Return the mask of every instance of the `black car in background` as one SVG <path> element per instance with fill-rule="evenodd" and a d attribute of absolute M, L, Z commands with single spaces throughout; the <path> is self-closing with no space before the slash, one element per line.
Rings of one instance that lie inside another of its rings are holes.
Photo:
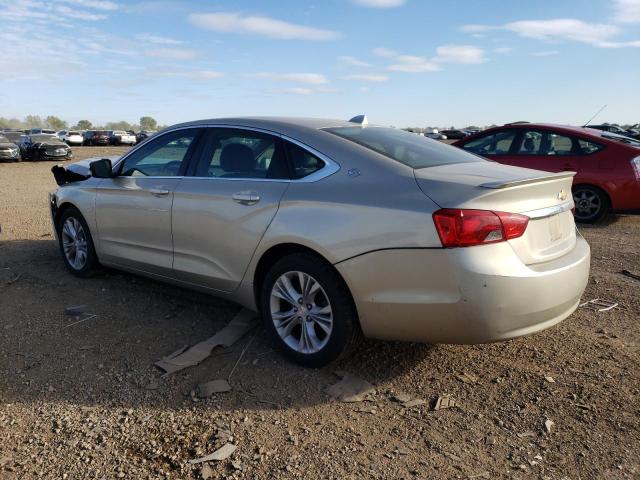
<path fill-rule="evenodd" d="M 68 160 L 73 158 L 72 150 L 67 144 L 63 142 L 57 137 L 45 134 L 38 134 L 36 135 L 27 135 L 21 138 L 19 145 L 20 153 L 23 160 L 37 161 L 40 160 Z"/>
<path fill-rule="evenodd" d="M 601 125 L 588 125 L 585 127 L 599 130 L 608 132 L 632 138 L 637 138 L 635 129 L 626 130 L 621 127 L 617 125 L 609 124 L 603 124 Z"/>
<path fill-rule="evenodd" d="M 109 146 L 111 139 L 108 131 L 104 131 L 88 130 L 83 135 L 83 146 Z"/>
<path fill-rule="evenodd" d="M 138 132 L 136 135 L 136 143 L 140 143 L 141 142 L 147 138 L 155 134 L 157 132 L 153 131 L 143 131 L 145 130 Z"/>
<path fill-rule="evenodd" d="M 0 161 L 21 161 L 20 150 L 17 145 L 4 135 L 0 135 Z"/>
<path fill-rule="evenodd" d="M 452 129 L 448 130 L 440 130 L 439 133 L 444 135 L 449 139 L 460 139 L 464 138 L 469 135 L 470 135 L 470 133 L 464 130 L 455 129 Z"/>

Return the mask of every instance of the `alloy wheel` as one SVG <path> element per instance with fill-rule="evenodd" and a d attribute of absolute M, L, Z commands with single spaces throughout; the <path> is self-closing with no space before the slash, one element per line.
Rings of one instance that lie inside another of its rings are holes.
<path fill-rule="evenodd" d="M 310 354 L 318 352 L 324 348 L 329 341 L 333 328 L 333 312 L 329 298 L 319 282 L 309 274 L 299 271 L 292 271 L 282 274 L 275 282 L 270 293 L 270 315 L 276 330 L 281 339 L 294 351 L 304 354 Z"/>
<path fill-rule="evenodd" d="M 602 200 L 600 196 L 595 192 L 593 190 L 585 188 L 581 189 L 580 188 L 574 191 L 573 195 L 575 206 L 575 216 L 581 220 L 588 220 L 597 216 L 603 207 Z"/>
<path fill-rule="evenodd" d="M 75 217 L 68 217 L 64 223 L 61 232 L 63 249 L 66 259 L 71 267 L 76 270 L 81 270 L 86 264 L 88 256 L 88 244 L 86 234 L 82 225 Z"/>

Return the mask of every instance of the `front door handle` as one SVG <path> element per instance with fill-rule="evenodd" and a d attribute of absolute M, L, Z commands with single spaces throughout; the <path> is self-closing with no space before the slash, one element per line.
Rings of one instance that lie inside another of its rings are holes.
<path fill-rule="evenodd" d="M 151 188 L 148 190 L 152 195 L 157 196 L 165 196 L 169 194 L 169 190 L 168 189 L 156 188 Z"/>
<path fill-rule="evenodd" d="M 245 205 L 254 205 L 260 201 L 260 197 L 258 193 L 254 191 L 240 191 L 242 192 L 237 192 L 232 195 L 232 199 L 237 203 Z"/>

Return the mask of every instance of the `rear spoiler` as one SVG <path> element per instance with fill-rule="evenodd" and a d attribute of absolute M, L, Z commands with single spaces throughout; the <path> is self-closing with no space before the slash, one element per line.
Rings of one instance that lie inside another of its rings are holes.
<path fill-rule="evenodd" d="M 561 172 L 559 173 L 553 173 L 526 179 L 508 180 L 501 180 L 485 183 L 478 186 L 482 188 L 493 189 L 501 189 L 524 185 L 565 178 L 569 178 L 575 176 L 577 172 Z"/>

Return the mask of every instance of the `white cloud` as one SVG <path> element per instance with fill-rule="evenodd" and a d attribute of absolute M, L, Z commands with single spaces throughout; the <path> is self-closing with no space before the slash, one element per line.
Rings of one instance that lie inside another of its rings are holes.
<path fill-rule="evenodd" d="M 328 79 L 324 75 L 313 73 L 285 73 L 263 72 L 245 75 L 249 78 L 263 79 L 288 82 L 299 83 L 310 85 L 321 85 L 329 83 Z"/>
<path fill-rule="evenodd" d="M 352 0 L 352 3 L 362 6 L 366 7 L 377 8 L 393 8 L 401 6 L 405 4 L 407 0 Z"/>
<path fill-rule="evenodd" d="M 409 73 L 434 72 L 441 69 L 437 63 L 430 61 L 423 57 L 407 55 L 399 55 L 394 58 L 395 63 L 389 66 L 387 70 Z"/>
<path fill-rule="evenodd" d="M 389 77 L 385 75 L 379 74 L 351 74 L 353 75 L 348 75 L 342 78 L 348 80 L 359 81 L 379 83 L 388 81 Z"/>
<path fill-rule="evenodd" d="M 358 59 L 356 57 L 350 56 L 339 56 L 338 59 L 339 60 L 346 65 L 352 66 L 355 67 L 369 67 L 372 66 L 368 63 Z"/>
<path fill-rule="evenodd" d="M 107 18 L 107 16 L 103 14 L 99 14 L 82 11 L 65 5 L 56 5 L 52 7 L 54 13 L 62 16 L 68 19 L 71 19 L 87 21 L 93 21 L 102 20 Z"/>
<path fill-rule="evenodd" d="M 443 45 L 436 48 L 436 56 L 433 60 L 433 62 L 472 64 L 484 63 L 486 61 L 484 49 L 478 47 L 469 45 Z"/>
<path fill-rule="evenodd" d="M 513 51 L 513 48 L 511 47 L 498 47 L 494 49 L 494 52 L 500 54 L 504 54 L 509 53 Z"/>
<path fill-rule="evenodd" d="M 196 54 L 193 50 L 187 49 L 165 48 L 159 48 L 157 49 L 146 50 L 144 53 L 145 56 L 155 58 L 159 58 L 167 60 L 188 60 L 194 58 Z"/>
<path fill-rule="evenodd" d="M 602 48 L 640 47 L 640 40 L 618 41 L 614 39 L 621 31 L 618 26 L 611 24 L 585 22 L 581 20 L 566 18 L 559 18 L 546 20 L 526 20 L 511 22 L 501 26 L 479 25 L 462 25 L 461 30 L 468 33 L 495 30 L 506 30 L 514 33 L 522 37 L 553 42 L 564 41 L 573 41 L 591 45 Z M 626 10 L 632 12 L 624 18 L 633 19 L 633 10 Z"/>
<path fill-rule="evenodd" d="M 146 68 L 144 74 L 146 78 L 151 79 L 158 77 L 175 77 L 186 78 L 192 80 L 204 81 L 217 79 L 224 76 L 223 72 L 207 70 L 202 70 L 183 68 L 178 68 L 174 66 L 159 66 L 161 67 Z"/>
<path fill-rule="evenodd" d="M 135 36 L 136 39 L 144 42 L 163 45 L 177 45 L 182 44 L 185 42 L 168 37 L 154 35 L 147 33 L 140 33 Z"/>
<path fill-rule="evenodd" d="M 272 92 L 279 93 L 298 95 L 310 95 L 316 93 L 333 93 L 337 90 L 331 88 L 323 87 L 314 88 L 304 87 L 288 87 L 275 90 Z"/>
<path fill-rule="evenodd" d="M 92 0 L 59 0 L 59 1 L 93 9 L 107 11 L 113 11 L 119 9 L 118 5 L 114 2 L 110 1 Z"/>
<path fill-rule="evenodd" d="M 238 13 L 223 12 L 221 13 L 210 13 L 192 14 L 188 16 L 189 22 L 198 27 L 205 29 L 223 33 L 250 34 L 260 35 L 277 39 L 295 39 L 313 41 L 324 41 L 337 39 L 341 36 L 339 32 L 311 27 L 287 22 L 273 18 L 260 16 L 244 16 Z"/>
<path fill-rule="evenodd" d="M 544 57 L 556 55 L 560 53 L 559 51 L 555 50 L 549 50 L 547 51 L 541 51 L 535 52 L 530 55 L 534 56 L 539 57 Z"/>
<path fill-rule="evenodd" d="M 398 55 L 397 52 L 391 49 L 385 48 L 383 47 L 373 48 L 373 53 L 378 56 L 383 57 L 393 57 Z"/>
<path fill-rule="evenodd" d="M 614 20 L 623 23 L 640 23 L 640 0 L 614 0 Z"/>

